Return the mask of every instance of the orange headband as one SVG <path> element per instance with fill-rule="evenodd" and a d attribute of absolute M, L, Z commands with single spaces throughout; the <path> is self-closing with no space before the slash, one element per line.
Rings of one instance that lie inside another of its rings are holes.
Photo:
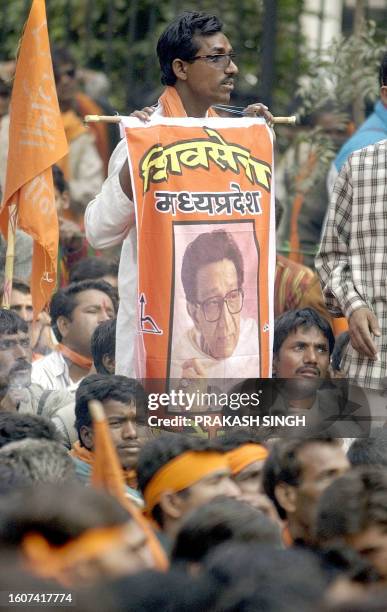
<path fill-rule="evenodd" d="M 256 461 L 262 461 L 266 459 L 268 455 L 268 450 L 260 444 L 247 443 L 231 451 L 226 454 L 232 475 L 235 475 L 239 473 L 249 465 Z"/>
<path fill-rule="evenodd" d="M 97 557 L 113 546 L 122 542 L 123 532 L 127 524 L 112 527 L 91 529 L 86 531 L 78 537 L 61 546 L 54 546 L 47 541 L 45 537 L 38 533 L 29 533 L 23 538 L 22 545 L 22 549 L 27 562 L 29 566 L 37 575 L 47 578 L 55 578 L 61 582 L 61 573 L 77 563 Z"/>
<path fill-rule="evenodd" d="M 145 504 L 147 513 L 150 513 L 159 502 L 163 493 L 168 490 L 178 492 L 196 483 L 206 476 L 220 469 L 230 469 L 225 455 L 214 451 L 188 451 L 173 459 L 157 471 L 146 487 L 144 493 Z"/>

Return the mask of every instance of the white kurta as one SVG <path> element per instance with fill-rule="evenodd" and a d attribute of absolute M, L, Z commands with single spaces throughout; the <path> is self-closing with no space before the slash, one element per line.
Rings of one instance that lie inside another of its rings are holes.
<path fill-rule="evenodd" d="M 120 244 L 123 240 L 118 277 L 118 288 L 120 301 L 117 319 L 116 342 L 116 373 L 134 378 L 134 352 L 136 329 L 137 273 L 137 241 L 134 206 L 132 201 L 123 193 L 119 180 L 119 173 L 127 159 L 127 151 L 126 142 L 124 138 L 117 146 L 112 155 L 109 163 L 108 176 L 103 185 L 101 192 L 88 204 L 85 214 L 85 227 L 87 239 L 95 249 L 104 249 Z"/>

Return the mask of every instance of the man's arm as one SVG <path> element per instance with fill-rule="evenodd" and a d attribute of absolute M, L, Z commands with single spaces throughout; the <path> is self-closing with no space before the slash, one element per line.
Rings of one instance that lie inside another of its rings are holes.
<path fill-rule="evenodd" d="M 377 350 L 372 338 L 371 334 L 379 336 L 380 332 L 377 320 L 365 301 L 356 290 L 352 278 L 349 254 L 349 249 L 351 226 L 350 222 L 353 202 L 353 188 L 350 158 L 341 170 L 334 187 L 326 224 L 323 233 L 319 252 L 316 258 L 316 268 L 320 278 L 328 311 L 335 316 L 345 316 L 349 323 L 349 330 L 352 346 L 360 353 L 372 359 L 377 359 Z"/>
<path fill-rule="evenodd" d="M 94 248 L 104 249 L 121 243 L 135 223 L 132 188 L 127 155 L 126 141 L 124 137 L 119 143 L 113 153 L 109 162 L 108 177 L 103 184 L 101 192 L 88 204 L 85 214 L 85 224 L 86 238 Z M 156 109 L 152 107 L 146 107 L 140 111 L 135 111 L 130 115 L 147 122 Z"/>
<path fill-rule="evenodd" d="M 135 222 L 133 201 L 126 193 L 132 194 L 127 154 L 126 140 L 122 139 L 114 151 L 109 163 L 109 174 L 103 185 L 100 193 L 88 204 L 85 214 L 85 226 L 86 238 L 93 247 L 100 249 L 108 248 L 122 242 Z M 121 172 L 123 176 L 121 185 Z"/>

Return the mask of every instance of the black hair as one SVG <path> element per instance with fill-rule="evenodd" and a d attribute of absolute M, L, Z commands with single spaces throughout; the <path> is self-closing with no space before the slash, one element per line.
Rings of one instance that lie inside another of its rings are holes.
<path fill-rule="evenodd" d="M 0 308 L 0 336 L 7 335 L 11 335 L 19 333 L 19 332 L 28 333 L 28 325 L 16 312 L 4 308 Z"/>
<path fill-rule="evenodd" d="M 107 356 L 113 360 L 115 356 L 116 338 L 116 319 L 109 319 L 111 320 L 104 321 L 99 324 L 94 331 L 91 340 L 91 353 L 96 371 L 100 374 L 109 374 L 103 363 L 103 357 Z"/>
<path fill-rule="evenodd" d="M 116 292 L 110 284 L 101 280 L 86 280 L 78 283 L 72 283 L 66 287 L 58 290 L 53 296 L 50 305 L 51 325 L 55 335 L 59 342 L 61 342 L 62 337 L 57 325 L 57 321 L 60 316 L 64 316 L 71 321 L 72 314 L 77 305 L 77 295 L 82 292 L 89 290 L 97 290 L 106 294 L 112 301 L 115 311 L 117 311 L 117 305 Z"/>
<path fill-rule="evenodd" d="M 104 492 L 83 486 L 75 481 L 70 483 L 50 484 L 40 483 L 0 499 L 0 541 L 2 545 L 18 547 L 27 533 L 34 532 L 40 533 L 53 545 L 60 546 L 78 537 L 88 529 L 120 525 L 130 521 L 130 515 L 124 507 L 115 499 Z"/>
<path fill-rule="evenodd" d="M 56 483 L 70 481 L 76 478 L 74 463 L 62 443 L 46 439 L 33 439 L 25 438 L 5 445 L 0 450 L 0 490 L 2 495 L 7 494 L 17 486 L 25 486 L 36 483 Z"/>
<path fill-rule="evenodd" d="M 335 344 L 331 356 L 331 366 L 333 370 L 337 372 L 341 370 L 341 362 L 343 357 L 344 351 L 348 344 L 350 339 L 349 332 L 345 331 L 338 336 L 335 340 Z"/>
<path fill-rule="evenodd" d="M 102 402 L 110 399 L 125 403 L 133 403 L 136 407 L 136 421 L 143 421 L 147 405 L 147 397 L 143 387 L 137 380 L 118 375 L 92 374 L 82 379 L 76 391 L 75 402 L 75 426 L 81 443 L 80 431 L 82 426 L 92 427 L 92 421 L 88 406 L 88 402 L 93 399 Z"/>
<path fill-rule="evenodd" d="M 385 86 L 387 85 L 387 52 L 384 52 L 383 57 L 382 55 L 381 63 L 379 69 L 379 81 L 380 87 Z"/>
<path fill-rule="evenodd" d="M 161 35 L 157 44 L 157 53 L 160 65 L 161 73 L 161 84 L 173 86 L 177 80 L 172 67 L 173 60 L 177 58 L 187 61 L 191 60 L 195 55 L 200 47 L 194 37 L 201 36 L 210 36 L 222 31 L 223 24 L 216 16 L 198 12 L 191 11 L 187 11 L 174 19 L 167 27 Z"/>
<path fill-rule="evenodd" d="M 27 438 L 50 440 L 58 442 L 62 441 L 60 435 L 51 420 L 41 416 L 31 414 L 27 414 L 7 412 L 0 412 L 0 448 L 10 443 Z"/>
<path fill-rule="evenodd" d="M 94 256 L 92 257 L 87 257 L 82 259 L 75 265 L 71 268 L 69 277 L 70 283 L 88 280 L 98 280 L 107 275 L 114 276 L 118 276 L 118 264 L 115 262 L 111 262 L 101 257 Z"/>
<path fill-rule="evenodd" d="M 301 327 L 308 329 L 315 327 L 321 331 L 327 340 L 329 345 L 329 353 L 331 354 L 333 350 L 335 342 L 334 336 L 331 327 L 326 319 L 321 316 L 317 311 L 312 308 L 305 308 L 303 309 L 286 311 L 275 320 L 274 333 L 273 354 L 277 356 L 283 343 L 291 333 L 295 332 Z"/>
<path fill-rule="evenodd" d="M 387 525 L 387 474 L 384 467 L 377 466 L 366 466 L 353 469 L 333 482 L 323 493 L 319 501 L 317 509 L 317 516 L 315 524 L 317 540 L 321 544 L 331 541 L 339 541 L 347 536 L 357 534 L 373 525 L 379 525 L 385 529 Z"/>
<path fill-rule="evenodd" d="M 196 509 L 184 519 L 176 536 L 171 557 L 172 561 L 187 562 L 200 562 L 209 551 L 224 542 L 234 541 L 270 545 L 281 548 L 281 539 L 279 527 L 260 511 L 249 504 L 235 499 L 219 496 L 208 503 Z"/>
<path fill-rule="evenodd" d="M 187 247 L 183 257 L 181 273 L 181 277 L 187 301 L 195 304 L 197 300 L 197 274 L 200 268 L 208 264 L 228 259 L 234 263 L 236 269 L 239 289 L 243 286 L 244 278 L 244 266 L 242 254 L 232 235 L 222 229 L 198 235 Z"/>
<path fill-rule="evenodd" d="M 193 576 L 181 570 L 181 568 L 171 567 L 167 573 L 153 570 L 147 570 L 106 583 L 100 586 L 93 584 L 93 595 L 97 597 L 97 603 L 102 598 L 110 598 L 109 603 L 105 606 L 105 610 L 121 611 L 154 612 L 158 610 L 168 612 L 194 612 L 215 611 L 214 605 L 218 596 L 217 592 L 218 586 L 204 574 Z"/>
<path fill-rule="evenodd" d="M 332 582 L 338 578 L 344 577 L 352 582 L 367 584 L 380 581 L 380 577 L 371 564 L 365 559 L 354 549 L 341 542 L 332 546 L 327 546 L 321 549 L 315 549 L 319 559 L 320 565 L 330 578 Z"/>
<path fill-rule="evenodd" d="M 296 487 L 301 483 L 303 467 L 299 457 L 299 452 L 306 447 L 313 444 L 321 444 L 338 445 L 337 439 L 328 437 L 320 437 L 322 438 L 302 439 L 280 440 L 274 444 L 264 465 L 262 475 L 262 482 L 265 493 L 274 504 L 281 519 L 286 519 L 286 513 L 278 501 L 275 492 L 277 485 L 282 482 L 292 486 Z"/>
<path fill-rule="evenodd" d="M 203 566 L 204 571 L 217 582 L 219 595 L 217 603 L 212 609 L 217 612 L 259 611 L 274 612 L 311 612 L 316 610 L 316 601 L 321 601 L 328 582 L 315 556 L 309 551 L 298 548 L 278 550 L 273 547 L 235 542 L 227 542 L 217 547 L 204 559 Z"/>
<path fill-rule="evenodd" d="M 58 190 L 60 194 L 62 194 L 66 191 L 69 191 L 69 186 L 64 176 L 64 174 L 60 167 L 56 165 L 52 166 L 53 179 L 54 187 Z"/>
<path fill-rule="evenodd" d="M 71 65 L 76 70 L 76 63 L 75 59 L 73 55 L 67 47 L 55 46 L 51 48 L 51 55 L 54 74 L 56 78 L 58 70 L 61 66 L 67 65 Z"/>
<path fill-rule="evenodd" d="M 12 289 L 14 289 L 25 295 L 27 295 L 31 294 L 31 290 L 29 284 L 23 280 L 15 279 L 13 279 L 12 284 Z"/>
<path fill-rule="evenodd" d="M 143 494 L 148 484 L 159 470 L 174 458 L 188 451 L 199 451 L 214 450 L 215 444 L 203 438 L 173 433 L 165 433 L 147 442 L 140 450 L 137 467 L 137 475 L 139 488 Z M 152 511 L 152 515 L 159 525 L 163 527 L 163 518 L 160 506 L 157 504 Z M 178 492 L 184 495 L 186 490 Z"/>
<path fill-rule="evenodd" d="M 1 78 L 0 79 L 0 93 L 4 93 L 8 95 L 9 96 L 11 95 L 12 87 L 10 83 L 5 80 Z"/>
<path fill-rule="evenodd" d="M 226 452 L 230 451 L 239 447 L 246 444 L 251 444 L 264 445 L 264 443 L 261 439 L 259 435 L 254 432 L 243 429 L 234 428 L 229 432 L 228 432 L 223 436 L 218 437 L 218 443 L 222 449 Z"/>
<path fill-rule="evenodd" d="M 387 466 L 387 432 L 384 428 L 374 433 L 373 437 L 355 439 L 351 445 L 347 453 L 347 456 L 352 466 L 375 465 Z"/>

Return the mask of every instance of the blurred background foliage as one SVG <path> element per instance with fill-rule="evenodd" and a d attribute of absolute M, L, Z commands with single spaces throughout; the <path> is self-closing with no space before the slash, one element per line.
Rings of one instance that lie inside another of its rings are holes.
<path fill-rule="evenodd" d="M 238 79 L 238 98 L 234 100 L 236 105 L 260 99 L 269 103 L 278 114 L 284 112 L 294 95 L 295 83 L 307 66 L 307 55 L 301 34 L 300 17 L 304 0 L 279 0 L 275 2 L 260 0 L 188 1 L 183 4 L 175 0 L 159 0 L 158 4 L 150 0 L 46 0 L 50 39 L 53 44 L 67 45 L 75 56 L 80 66 L 105 71 L 111 80 L 110 103 L 121 113 L 155 101 L 161 89 L 155 48 L 158 37 L 168 22 L 182 10 L 201 10 L 217 14 L 224 21 L 225 29 L 237 53 L 240 75 Z M 20 34 L 31 4 L 30 0 L 0 0 L 0 61 L 14 58 Z M 264 18 L 274 32 L 274 36 L 263 36 Z M 277 10 L 275 22 L 270 18 L 273 8 Z M 264 53 L 268 61 L 264 67 L 261 60 Z"/>
<path fill-rule="evenodd" d="M 378 95 L 377 68 L 386 39 L 387 11 L 377 13 L 378 21 L 364 22 L 360 33 L 352 34 L 354 19 L 345 2 L 342 17 L 343 35 L 323 51 L 311 53 L 302 31 L 302 15 L 309 10 L 307 0 L 188 0 L 183 4 L 178 0 L 160 0 L 157 4 L 152 0 L 46 0 L 47 14 L 51 44 L 69 46 L 80 67 L 104 71 L 109 76 L 110 88 L 107 98 L 113 109 L 120 113 L 125 113 L 155 102 L 161 90 L 158 65 L 155 49 L 157 40 L 167 23 L 183 10 L 200 10 L 217 14 L 223 20 L 225 33 L 229 36 L 238 57 L 239 76 L 236 91 L 231 103 L 242 105 L 258 100 L 266 103 L 275 115 L 296 113 L 308 118 L 326 107 L 334 114 L 337 128 L 344 129 L 352 115 L 354 100 L 370 107 Z M 0 61 L 13 59 L 32 0 L 0 0 Z M 335 145 L 321 127 L 315 126 L 312 130 L 308 129 L 307 138 L 316 144 L 321 162 L 328 162 L 334 153 Z M 289 144 L 287 130 L 279 128 L 277 146 L 281 150 Z M 363 17 L 376 17 L 375 12 L 368 8 Z M 297 134 L 293 131 L 292 139 L 305 139 L 305 133 Z"/>

